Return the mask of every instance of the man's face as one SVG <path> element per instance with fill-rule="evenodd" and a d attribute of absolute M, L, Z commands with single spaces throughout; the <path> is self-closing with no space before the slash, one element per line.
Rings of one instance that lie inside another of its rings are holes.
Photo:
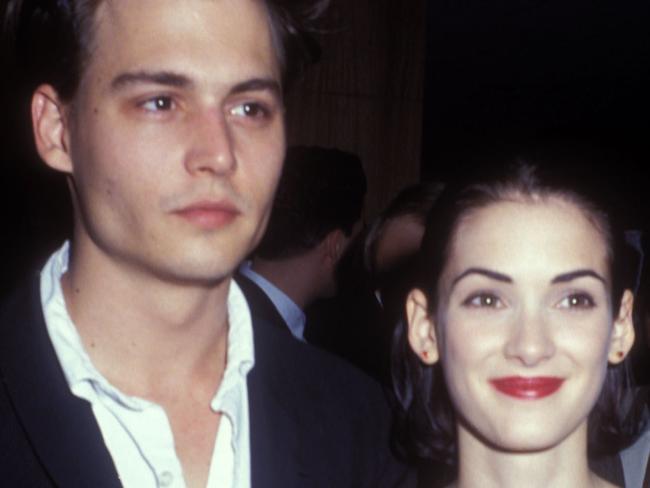
<path fill-rule="evenodd" d="M 75 245 L 87 255 L 109 260 L 139 271 L 180 282 L 210 282 L 226 277 L 259 240 L 265 226 L 284 154 L 284 122 L 279 70 L 263 2 L 252 0 L 105 0 L 97 11 L 93 49 L 77 95 L 69 110 L 69 147 L 76 208 Z"/>

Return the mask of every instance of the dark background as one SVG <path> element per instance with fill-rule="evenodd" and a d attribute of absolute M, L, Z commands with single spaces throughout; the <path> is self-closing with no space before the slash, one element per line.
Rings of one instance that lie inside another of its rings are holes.
<path fill-rule="evenodd" d="M 621 2 L 574 0 L 567 2 L 534 0 L 480 2 L 479 0 L 428 2 L 427 52 L 422 175 L 429 178 L 452 178 L 483 158 L 490 160 L 506 154 L 564 154 L 592 160 L 594 169 L 623 192 L 641 194 L 632 198 L 637 208 L 643 207 L 646 182 L 642 171 L 647 161 L 650 67 L 650 3 L 638 0 Z"/>
<path fill-rule="evenodd" d="M 527 0 L 411 0 L 402 3 L 389 0 L 336 0 L 324 25 L 322 58 L 287 100 L 289 142 L 341 147 L 361 154 L 369 181 L 367 218 L 374 216 L 400 188 L 421 178 L 448 181 L 466 173 L 469 169 L 519 155 L 563 162 L 584 161 L 628 203 L 631 226 L 647 228 L 648 189 L 646 175 L 650 105 L 650 1 L 582 0 L 561 1 Z M 64 180 L 40 165 L 31 148 L 25 93 L 12 82 L 12 68 L 4 63 L 1 77 L 4 114 L 0 119 L 2 179 L 0 185 L 1 249 L 4 260 L 0 289 L 3 294 L 25 270 L 56 245 L 70 232 L 70 209 Z"/>

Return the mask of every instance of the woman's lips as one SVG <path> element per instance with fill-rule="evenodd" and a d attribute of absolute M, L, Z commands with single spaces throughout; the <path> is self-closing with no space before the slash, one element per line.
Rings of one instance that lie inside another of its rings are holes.
<path fill-rule="evenodd" d="M 531 377 L 511 376 L 491 379 L 490 382 L 498 391 L 512 397 L 523 399 L 539 399 L 553 394 L 563 385 L 564 378 L 548 376 Z"/>
<path fill-rule="evenodd" d="M 240 212 L 235 206 L 227 202 L 198 202 L 196 203 L 175 211 L 175 214 L 204 229 L 214 229 L 222 227 L 228 224 L 238 216 Z"/>

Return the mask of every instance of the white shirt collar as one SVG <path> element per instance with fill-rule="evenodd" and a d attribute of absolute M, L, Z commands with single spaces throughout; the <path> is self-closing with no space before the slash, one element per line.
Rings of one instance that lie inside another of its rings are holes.
<path fill-rule="evenodd" d="M 67 242 L 51 256 L 41 273 L 41 299 L 47 330 L 71 391 L 75 395 L 89 402 L 121 480 L 125 486 L 162 486 L 162 479 L 174 478 L 179 487 L 185 486 L 179 460 L 176 456 L 170 424 L 161 407 L 144 399 L 124 394 L 108 382 L 94 366 L 67 311 L 60 281 L 68 266 L 69 245 Z M 254 348 L 251 316 L 245 297 L 236 283 L 232 280 L 227 301 L 229 326 L 226 369 L 221 383 L 209 405 L 213 410 L 223 413 L 211 460 L 208 488 L 250 488 L 250 429 L 248 394 L 246 376 L 254 365 Z"/>
<path fill-rule="evenodd" d="M 126 395 L 110 384 L 94 366 L 83 345 L 77 330 L 68 313 L 61 285 L 61 278 L 68 268 L 69 258 L 69 242 L 67 241 L 52 255 L 41 272 L 41 297 L 47 329 L 58 357 L 62 365 L 64 374 L 72 391 L 81 382 L 89 382 L 102 389 L 117 401 L 130 408 L 141 409 L 148 405 L 148 401 Z M 226 369 L 224 373 L 224 385 L 230 385 L 235 376 L 244 378 L 254 365 L 254 349 L 252 323 L 250 313 L 244 295 L 233 280 L 231 284 L 227 301 L 229 324 Z"/>

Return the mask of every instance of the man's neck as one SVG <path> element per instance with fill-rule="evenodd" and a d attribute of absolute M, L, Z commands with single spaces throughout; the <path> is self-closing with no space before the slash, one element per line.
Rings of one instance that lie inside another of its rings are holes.
<path fill-rule="evenodd" d="M 153 400 L 180 387 L 211 390 L 213 394 L 225 368 L 228 329 L 227 300 L 231 277 L 223 279 L 212 287 L 201 285 L 193 286 L 166 281 L 142 272 L 134 271 L 127 266 L 107 259 L 95 259 L 91 266 L 71 256 L 69 271 L 62 277 L 61 283 L 69 314 L 95 367 L 113 384 L 125 393 Z"/>

